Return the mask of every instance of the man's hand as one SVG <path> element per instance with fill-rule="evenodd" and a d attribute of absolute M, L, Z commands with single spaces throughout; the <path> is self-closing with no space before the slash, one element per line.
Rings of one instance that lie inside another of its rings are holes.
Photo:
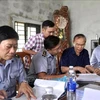
<path fill-rule="evenodd" d="M 76 66 L 75 71 L 78 71 L 82 73 L 91 73 L 85 68 L 81 67 L 77 67 Z"/>
<path fill-rule="evenodd" d="M 7 98 L 7 94 L 4 90 L 0 90 L 0 100 L 5 100 L 3 99 Z"/>
<path fill-rule="evenodd" d="M 88 64 L 85 68 L 91 73 L 94 73 L 95 72 L 95 68 L 93 66 L 89 65 Z"/>
<path fill-rule="evenodd" d="M 100 69 L 99 68 L 95 68 L 94 71 L 97 75 L 100 75 Z"/>
<path fill-rule="evenodd" d="M 95 68 L 92 66 L 86 66 L 86 69 L 93 73 L 97 73 L 95 74 L 100 75 L 100 69 L 99 68 Z"/>
<path fill-rule="evenodd" d="M 35 99 L 36 99 L 35 95 L 33 94 L 33 90 L 32 89 L 27 83 L 23 82 L 20 84 L 20 85 L 17 96 L 15 97 L 17 98 L 21 96 L 23 94 L 25 94 L 28 100 L 31 100 L 31 97 Z"/>

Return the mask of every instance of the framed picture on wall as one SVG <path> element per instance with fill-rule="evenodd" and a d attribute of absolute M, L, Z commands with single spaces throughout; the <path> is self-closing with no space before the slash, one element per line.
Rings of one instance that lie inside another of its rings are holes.
<path fill-rule="evenodd" d="M 94 49 L 95 48 L 99 45 L 98 41 L 99 43 L 98 39 L 94 39 L 96 40 L 91 40 L 91 55 Z"/>

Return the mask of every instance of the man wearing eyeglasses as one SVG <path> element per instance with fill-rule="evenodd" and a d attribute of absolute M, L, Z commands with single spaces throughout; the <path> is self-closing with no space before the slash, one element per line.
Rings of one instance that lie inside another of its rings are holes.
<path fill-rule="evenodd" d="M 51 36 L 47 36 L 49 37 L 45 38 L 44 43 L 44 49 L 43 49 L 35 55 L 33 56 L 32 61 L 29 72 L 28 77 L 28 78 L 33 77 L 43 79 L 49 79 L 60 78 L 64 76 L 65 75 L 67 74 L 62 74 L 60 75 L 55 72 L 57 72 L 56 67 L 56 55 L 61 51 L 60 47 L 61 43 L 60 45 L 60 40 L 57 36 L 53 36 L 53 35 Z"/>
<path fill-rule="evenodd" d="M 74 70 L 77 72 L 82 73 L 89 73 L 89 72 L 86 68 L 86 66 L 90 66 L 89 56 L 88 52 L 84 47 L 86 42 L 86 38 L 85 35 L 81 34 L 78 34 L 74 36 L 73 43 L 73 47 L 72 47 L 65 49 L 62 55 L 60 62 L 61 72 L 63 73 L 68 72 L 69 68 L 69 66 L 74 66 Z"/>

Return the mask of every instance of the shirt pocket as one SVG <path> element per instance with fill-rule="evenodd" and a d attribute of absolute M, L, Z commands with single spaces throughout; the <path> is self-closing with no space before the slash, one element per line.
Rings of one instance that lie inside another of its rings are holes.
<path fill-rule="evenodd" d="M 10 76 L 10 86 L 15 86 L 17 82 L 19 77 L 19 73 L 17 72 L 13 73 L 11 73 Z"/>

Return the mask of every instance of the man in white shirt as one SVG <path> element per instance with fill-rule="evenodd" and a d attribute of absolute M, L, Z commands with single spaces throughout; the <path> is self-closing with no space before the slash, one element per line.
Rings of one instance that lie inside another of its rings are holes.
<path fill-rule="evenodd" d="M 100 37 L 98 43 L 99 41 L 99 45 L 93 50 L 92 55 L 90 59 L 90 64 L 96 68 L 100 68 Z"/>
<path fill-rule="evenodd" d="M 99 76 L 100 74 L 100 37 L 98 41 L 99 45 L 93 50 L 90 60 L 90 62 L 91 66 L 94 66 L 90 68 L 92 69 L 91 70 L 98 74 Z"/>

